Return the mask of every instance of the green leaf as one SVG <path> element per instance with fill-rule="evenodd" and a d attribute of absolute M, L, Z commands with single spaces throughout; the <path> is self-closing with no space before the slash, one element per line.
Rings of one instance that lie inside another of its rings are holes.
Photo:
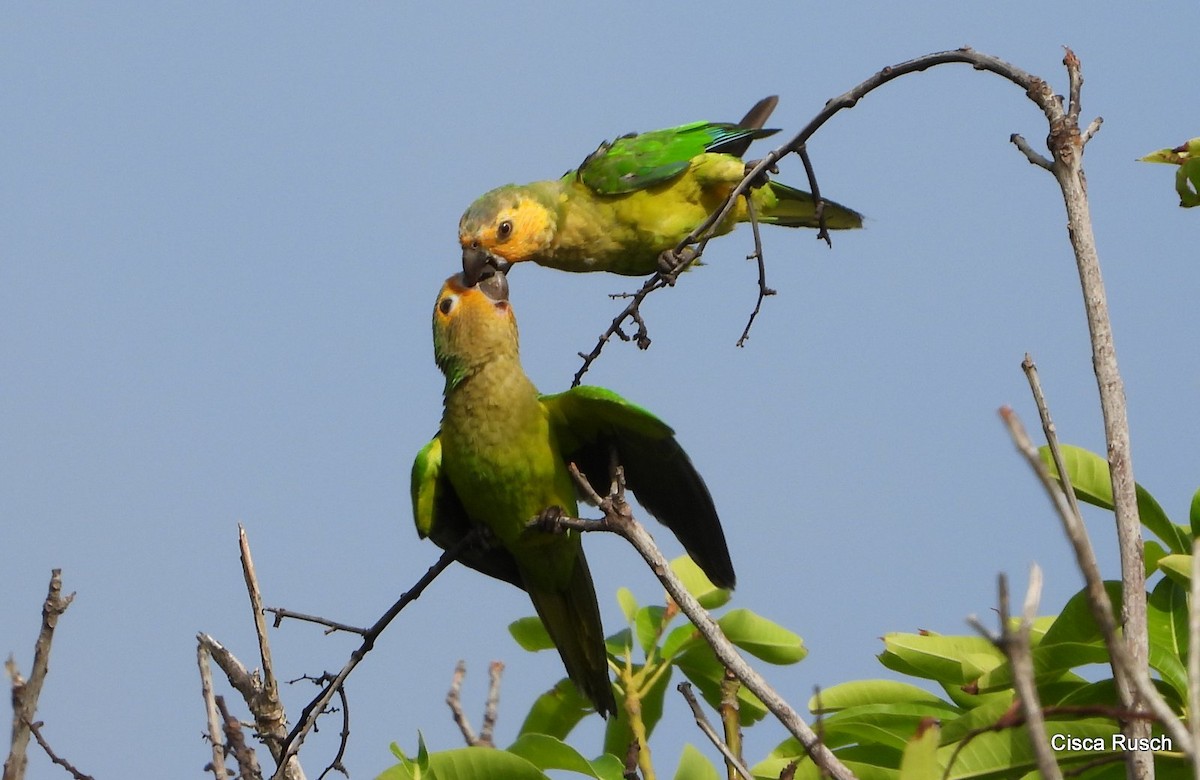
<path fill-rule="evenodd" d="M 538 733 L 564 740 L 582 719 L 593 711 L 591 703 L 568 678 L 563 678 L 551 689 L 542 695 L 535 701 L 520 728 L 519 735 Z"/>
<path fill-rule="evenodd" d="M 1176 191 L 1180 198 L 1180 206 L 1188 208 L 1200 205 L 1200 159 L 1189 159 L 1181 165 L 1176 175 Z"/>
<path fill-rule="evenodd" d="M 665 659 L 670 659 L 679 653 L 687 649 L 696 643 L 703 643 L 702 636 L 692 623 L 688 622 L 670 631 L 660 647 L 660 656 Z"/>
<path fill-rule="evenodd" d="M 1173 580 L 1186 589 L 1190 589 L 1192 560 L 1192 555 L 1172 554 L 1162 557 L 1158 562 L 1159 569 L 1169 578 Z"/>
<path fill-rule="evenodd" d="M 534 652 L 550 649 L 555 647 L 539 617 L 532 616 L 519 619 L 510 624 L 508 628 L 510 633 L 520 646 L 527 651 Z"/>
<path fill-rule="evenodd" d="M 678 656 L 675 661 L 675 665 L 701 693 L 703 697 L 714 709 L 719 707 L 721 694 L 720 687 L 724 677 L 724 667 L 707 644 L 699 643 Z M 762 719 L 768 712 L 760 700 L 744 686 L 739 686 L 737 695 L 739 710 L 739 723 L 743 726 L 748 726 Z"/>
<path fill-rule="evenodd" d="M 1060 445 L 1063 461 L 1078 499 L 1111 511 L 1113 507 L 1111 478 L 1107 462 L 1104 458 L 1083 448 L 1070 445 Z M 1134 485 L 1141 523 L 1164 542 L 1172 552 L 1185 552 L 1190 550 L 1191 544 L 1186 530 L 1172 523 L 1156 500 L 1141 485 Z M 1042 446 L 1038 451 L 1051 474 L 1057 479 L 1057 471 L 1048 447 Z"/>
<path fill-rule="evenodd" d="M 620 587 L 617 592 L 617 601 L 625 617 L 627 623 L 632 624 L 638 607 L 638 603 L 632 592 L 627 587 Z"/>
<path fill-rule="evenodd" d="M 619 657 L 625 657 L 632 653 L 633 643 L 633 635 L 631 629 L 625 628 L 607 637 L 605 641 L 606 648 L 609 654 Z"/>
<path fill-rule="evenodd" d="M 959 715 L 955 708 L 940 702 L 935 704 L 925 703 L 900 703 L 860 705 L 836 713 L 822 720 L 823 740 L 827 746 L 835 749 L 850 744 L 881 744 L 899 752 L 903 750 L 924 720 L 953 720 Z"/>
<path fill-rule="evenodd" d="M 533 764 L 507 751 L 490 748 L 459 748 L 455 750 L 445 750 L 428 755 L 428 771 L 409 775 L 422 780 L 484 780 L 488 778 L 505 778 L 509 780 L 549 780 Z M 403 767 L 402 763 L 378 776 L 387 780 L 403 780 L 405 775 L 397 772 L 397 767 Z"/>
<path fill-rule="evenodd" d="M 1042 682 L 1056 679 L 1064 672 L 1082 666 L 1107 663 L 1109 657 L 1106 647 L 1098 643 L 1057 642 L 1049 645 L 1045 644 L 1032 650 L 1035 681 Z M 1002 665 L 981 676 L 978 681 L 978 688 L 981 693 L 1011 688 L 1013 684 L 1011 664 L 1006 661 Z"/>
<path fill-rule="evenodd" d="M 1155 540 L 1151 539 L 1144 542 L 1144 551 L 1143 551 L 1145 575 L 1147 579 L 1158 570 L 1158 564 L 1160 560 L 1168 554 L 1164 547 Z"/>
<path fill-rule="evenodd" d="M 667 610 L 661 606 L 648 606 L 637 610 L 633 623 L 635 627 L 639 643 L 646 658 L 649 658 L 651 651 L 655 646 L 663 630 L 664 620 Z"/>
<path fill-rule="evenodd" d="M 982 704 L 965 712 L 957 718 L 942 721 L 942 744 L 950 744 L 965 739 L 974 732 L 992 726 L 1013 705 L 1014 695 L 1012 691 L 990 695 Z"/>
<path fill-rule="evenodd" d="M 913 737 L 904 748 L 899 771 L 899 780 L 925 780 L 942 776 L 943 766 L 938 759 L 938 746 L 940 731 L 936 725 L 929 724 Z"/>
<path fill-rule="evenodd" d="M 1186 663 L 1188 643 L 1188 599 L 1186 590 L 1172 579 L 1164 578 L 1158 582 L 1150 596 L 1147 605 L 1147 625 L 1149 645 L 1148 661 L 1166 683 L 1171 685 L 1182 700 L 1187 700 L 1187 680 Z"/>
<path fill-rule="evenodd" d="M 700 751 L 690 744 L 685 744 L 677 770 L 674 776 L 675 780 L 720 780 L 720 775 L 715 767 Z"/>
<path fill-rule="evenodd" d="M 893 633 L 884 636 L 885 650 L 880 657 L 881 662 L 889 668 L 914 676 L 936 680 L 944 684 L 963 685 L 973 682 L 985 672 L 995 668 L 1004 662 L 1004 656 L 992 643 L 981 637 L 924 635 L 904 633 Z"/>
<path fill-rule="evenodd" d="M 977 734 L 969 741 L 964 743 L 950 771 L 950 778 L 1017 777 L 1036 769 L 1036 763 L 1026 726 L 1020 726 L 1000 731 L 987 731 Z M 1047 720 L 1045 732 L 1048 736 L 1068 734 L 1079 739 L 1101 739 L 1104 750 L 1074 749 L 1069 744 L 1054 752 L 1055 759 L 1064 770 L 1105 756 L 1119 755 L 1119 751 L 1111 751 L 1111 736 L 1120 730 L 1112 721 L 1100 719 L 1082 719 L 1073 717 L 1068 720 L 1059 721 Z M 943 731 L 943 745 L 939 751 L 939 757 L 946 762 L 959 745 L 948 743 Z"/>
<path fill-rule="evenodd" d="M 732 643 L 758 658 L 772 664 L 783 665 L 795 663 L 803 659 L 807 653 L 801 637 L 787 629 L 746 609 L 731 610 L 716 621 L 726 636 Z"/>
<path fill-rule="evenodd" d="M 670 562 L 671 569 L 681 581 L 687 591 L 698 600 L 702 607 L 708 610 L 713 610 L 727 603 L 731 597 L 731 591 L 713 585 L 695 562 L 689 556 L 685 555 L 675 559 Z"/>
<path fill-rule="evenodd" d="M 1092 610 L 1085 588 L 1071 597 L 1052 625 L 1046 632 L 1040 644 L 1041 647 L 1057 643 L 1102 643 L 1102 636 L 1093 616 Z M 1122 602 L 1121 582 L 1105 581 L 1104 586 L 1113 607 L 1114 618 L 1119 618 Z"/>
<path fill-rule="evenodd" d="M 1193 496 L 1190 507 L 1189 516 L 1189 521 L 1193 538 L 1200 537 L 1200 489 Z"/>
<path fill-rule="evenodd" d="M 594 778 L 604 780 L 605 776 L 598 773 L 593 763 L 587 760 L 572 747 L 558 739 L 541 734 L 525 733 L 508 748 L 508 752 L 521 757 L 537 768 L 544 771 L 554 769 L 568 771 Z"/>
<path fill-rule="evenodd" d="M 951 708 L 958 709 L 934 694 L 912 684 L 889 680 L 863 680 L 840 684 L 822 690 L 809 700 L 808 707 L 813 714 L 826 714 L 856 706 L 872 704 L 912 703 L 944 705 Z"/>

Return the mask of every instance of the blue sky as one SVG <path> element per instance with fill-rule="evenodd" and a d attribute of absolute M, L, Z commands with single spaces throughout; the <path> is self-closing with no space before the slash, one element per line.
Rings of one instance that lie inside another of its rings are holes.
<path fill-rule="evenodd" d="M 60 626 L 39 713 L 53 747 L 93 776 L 196 776 L 207 759 L 193 635 L 209 631 L 251 664 L 256 650 L 237 560 L 236 523 L 247 525 L 267 603 L 368 625 L 437 558 L 434 546 L 416 541 L 408 504 L 408 467 L 440 419 L 441 376 L 433 364 L 428 317 L 442 280 L 457 269 L 456 222 L 469 201 L 492 186 L 560 175 L 608 137 L 701 119 L 732 120 L 767 93 L 782 98 L 771 124 L 793 133 L 833 97 L 887 64 L 963 44 L 1004 58 L 1064 89 L 1062 44 L 1084 62 L 1084 114 L 1106 119 L 1085 157 L 1096 230 L 1130 408 L 1135 474 L 1180 521 L 1200 480 L 1192 445 L 1200 432 L 1195 214 L 1178 208 L 1170 169 L 1133 160 L 1198 133 L 1179 52 L 1191 51 L 1198 9 L 1058 3 L 837 4 L 728 5 L 613 3 L 602 6 L 458 4 L 6 4 L 0 12 L 0 632 L 0 647 L 28 671 L 50 568 L 78 595 Z M 811 652 L 802 664 L 765 673 L 797 706 L 818 686 L 888 674 L 874 658 L 889 630 L 966 631 L 966 614 L 990 615 L 998 571 L 1022 584 L 1031 561 L 1046 568 L 1045 612 L 1053 612 L 1082 584 L 1046 501 L 994 414 L 1010 403 L 1032 427 L 1036 418 L 1019 361 L 1033 353 L 1063 440 L 1104 448 L 1083 310 L 1057 187 L 1007 142 L 1014 131 L 1041 145 L 1046 122 L 1018 89 L 992 75 L 952 65 L 894 82 L 828 123 L 809 144 L 824 193 L 867 214 L 867 229 L 821 246 L 810 233 L 765 229 L 769 282 L 775 289 L 743 350 L 733 346 L 755 301 L 749 231 L 710 244 L 705 266 L 645 305 L 652 349 L 613 344 L 587 377 L 659 412 L 674 428 L 713 490 L 740 578 L 735 600 L 801 633 Z M 388 742 L 414 748 L 418 728 L 435 750 L 461 744 L 442 701 L 458 657 L 469 664 L 464 697 L 477 722 L 490 660 L 506 662 L 498 738 L 510 740 L 532 699 L 562 675 L 556 656 L 521 652 L 504 627 L 532 610 L 521 592 L 466 570 L 451 570 L 397 620 L 350 681 L 352 742 L 345 762 L 354 777 L 371 777 L 389 765 Z M 621 278 L 521 268 L 510 279 L 527 371 L 544 391 L 562 390 L 619 305 L 605 296 L 634 286 Z M 614 590 L 625 584 L 645 603 L 660 597 L 658 584 L 619 540 L 590 536 L 586 545 L 609 632 L 621 627 Z M 290 622 L 271 634 L 282 679 L 340 668 L 354 642 Z M 682 702 L 673 699 L 654 748 L 661 773 L 672 772 L 683 742 L 702 743 Z M 311 777 L 335 751 L 338 728 L 328 721 L 302 753 Z M 1106 575 L 1118 575 L 1109 516 L 1089 514 Z M 752 761 L 784 737 L 780 727 L 751 731 Z M 313 692 L 299 684 L 284 691 L 293 718 Z M 793 158 L 778 177 L 801 185 L 804 172 Z M 34 749 L 30 777 L 57 772 Z M 575 741 L 586 755 L 598 750 L 596 727 Z"/>

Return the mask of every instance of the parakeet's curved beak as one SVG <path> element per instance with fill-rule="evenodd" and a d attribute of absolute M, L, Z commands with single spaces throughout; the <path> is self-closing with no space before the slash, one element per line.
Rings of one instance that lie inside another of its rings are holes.
<path fill-rule="evenodd" d="M 473 286 L 498 272 L 505 273 L 512 266 L 486 250 L 476 247 L 464 247 L 462 253 L 463 281 L 468 286 Z"/>
<path fill-rule="evenodd" d="M 507 302 L 509 297 L 509 289 L 506 275 L 503 271 L 489 267 L 490 272 L 485 278 L 478 282 L 478 289 L 494 302 Z"/>

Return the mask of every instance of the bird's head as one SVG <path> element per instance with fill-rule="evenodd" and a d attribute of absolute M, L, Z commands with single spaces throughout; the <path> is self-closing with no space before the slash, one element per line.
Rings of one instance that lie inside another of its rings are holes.
<path fill-rule="evenodd" d="M 466 284 L 473 284 L 497 271 L 506 272 L 512 264 L 530 260 L 549 249 L 557 228 L 557 211 L 551 195 L 541 192 L 534 186 L 507 185 L 486 193 L 471 204 L 460 220 L 459 240 L 462 247 L 463 273 Z"/>
<path fill-rule="evenodd" d="M 483 364 L 500 357 L 517 357 L 519 346 L 516 320 L 509 302 L 507 277 L 500 270 L 494 272 L 474 286 L 466 284 L 461 273 L 447 279 L 439 292 L 433 313 L 433 327 L 435 360 L 447 378 L 447 390 L 451 389 Z"/>

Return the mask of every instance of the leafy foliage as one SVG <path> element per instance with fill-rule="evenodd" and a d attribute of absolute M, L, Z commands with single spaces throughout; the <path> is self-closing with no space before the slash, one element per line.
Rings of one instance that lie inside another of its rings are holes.
<path fill-rule="evenodd" d="M 1010 662 L 988 638 L 971 635 L 949 636 L 924 632 L 886 634 L 879 660 L 884 667 L 922 684 L 883 679 L 852 681 L 822 691 L 808 702 L 823 742 L 862 780 L 905 780 L 928 777 L 1014 779 L 1037 774 L 1034 754 L 1015 694 Z M 622 713 L 607 723 L 602 756 L 590 761 L 563 741 L 591 711 L 589 703 L 566 678 L 536 700 L 515 743 L 506 750 L 463 748 L 428 754 L 422 741 L 415 761 L 393 747 L 401 762 L 380 776 L 388 780 L 491 777 L 542 778 L 549 769 L 605 780 L 622 778 L 622 757 L 634 736 L 647 739 L 661 720 L 668 684 L 676 670 L 699 690 L 710 706 L 719 707 L 725 669 L 691 623 L 675 624 L 679 614 L 675 604 L 641 605 L 630 591 L 621 588 L 617 597 L 627 625 L 606 640 Z M 1084 591 L 1073 596 L 1058 614 L 1037 618 L 1030 635 L 1035 681 L 1055 757 L 1065 772 L 1091 780 L 1125 777 L 1119 723 L 1125 718 L 1108 665 L 1108 654 Z M 1151 494 L 1139 485 L 1136 489 L 1141 522 L 1160 541 L 1147 543 L 1147 573 L 1155 576 L 1148 600 L 1149 663 L 1159 690 L 1176 712 L 1185 713 L 1188 606 L 1192 541 L 1200 527 L 1200 491 L 1192 498 L 1187 525 L 1174 524 Z M 746 653 L 772 664 L 795 664 L 807 654 L 798 635 L 746 609 L 736 607 L 716 618 L 727 638 Z M 1064 446 L 1063 464 L 1079 500 L 1107 510 L 1113 509 L 1107 462 L 1093 452 Z M 792 766 L 798 779 L 815 780 L 822 775 L 795 738 L 787 738 L 751 769 L 756 778 L 773 779 Z M 686 556 L 671 563 L 677 575 L 708 610 L 727 606 L 731 593 L 713 586 Z M 725 776 L 698 749 L 687 745 L 674 777 L 707 779 Z M 522 648 L 536 652 L 553 647 L 537 617 L 514 622 L 509 629 Z M 1185 758 L 1163 742 L 1154 745 L 1158 777 L 1192 776 Z M 765 717 L 766 709 L 753 693 L 737 689 L 739 724 L 749 727 Z M 1118 617 L 1121 609 L 1121 583 L 1108 581 L 1106 588 Z M 1048 451 L 1042 457 L 1058 478 Z"/>

